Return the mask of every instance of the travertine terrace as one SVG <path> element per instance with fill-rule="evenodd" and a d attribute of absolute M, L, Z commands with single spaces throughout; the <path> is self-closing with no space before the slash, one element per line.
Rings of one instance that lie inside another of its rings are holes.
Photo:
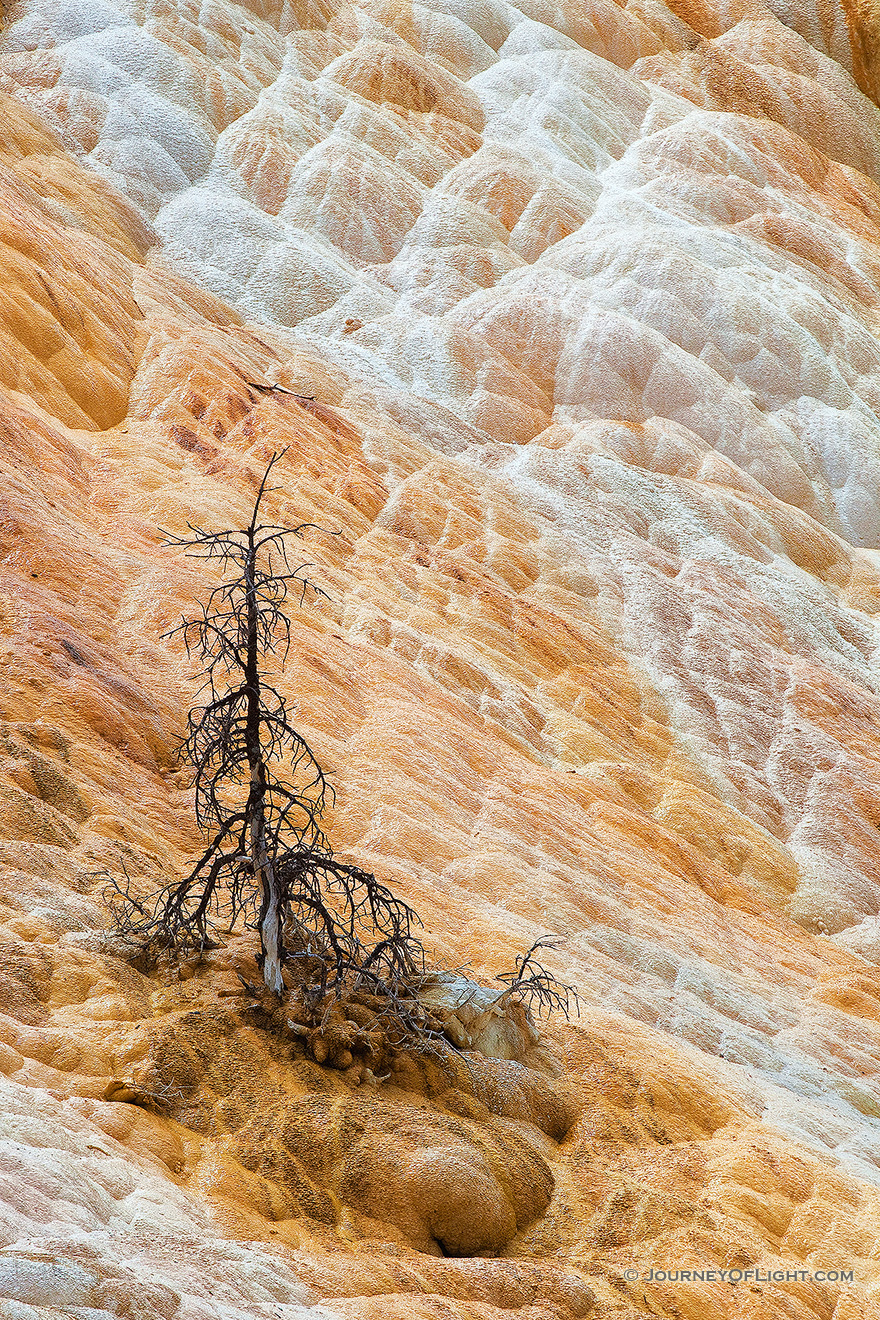
<path fill-rule="evenodd" d="M 868 0 L 627 0 L 247 0 L 23 0 L 0 7 L 0 621 L 2 628 L 0 726 L 0 1313 L 5 1319 L 260 1320 L 467 1320 L 682 1317 L 692 1320 L 865 1320 L 880 1316 L 880 453 L 880 21 Z M 242 934 L 175 978 L 134 971 L 107 933 L 98 871 L 125 869 L 144 889 L 178 873 L 199 844 L 174 746 L 195 688 L 178 642 L 161 637 L 209 583 L 203 565 L 162 548 L 162 530 L 237 523 L 271 452 L 285 447 L 273 514 L 322 526 L 306 547 L 329 596 L 297 613 L 284 688 L 339 791 L 329 826 L 339 851 L 368 865 L 420 910 L 431 956 L 489 982 L 540 934 L 561 937 L 550 964 L 580 992 L 581 1017 L 554 1021 L 519 1062 L 474 1057 L 455 1071 L 417 1067 L 362 1086 L 280 1047 L 243 1013 L 238 974 L 252 966 L 253 938 Z M 782 1271 L 779 1281 L 667 1280 L 649 1272 L 717 1269 Z"/>

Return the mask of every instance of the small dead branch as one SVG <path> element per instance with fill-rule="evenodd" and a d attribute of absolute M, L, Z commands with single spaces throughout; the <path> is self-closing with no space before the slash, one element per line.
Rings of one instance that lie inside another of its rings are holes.
<path fill-rule="evenodd" d="M 506 984 L 506 989 L 499 998 L 500 1002 L 515 1000 L 523 1004 L 530 1018 L 547 1016 L 555 1012 L 562 1013 L 568 1021 L 573 1008 L 578 1017 L 580 1012 L 578 995 L 575 987 L 559 981 L 535 956 L 541 949 L 556 949 L 561 941 L 548 937 L 537 939 L 525 953 L 516 959 L 513 971 L 499 974 L 496 979 Z"/>

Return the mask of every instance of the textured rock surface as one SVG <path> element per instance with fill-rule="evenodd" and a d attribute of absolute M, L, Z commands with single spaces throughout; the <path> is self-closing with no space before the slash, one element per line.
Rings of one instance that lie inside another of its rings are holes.
<path fill-rule="evenodd" d="M 876 16 L 868 5 L 450 0 L 50 3 L 7 4 L 0 40 L 0 621 L 2 625 L 0 1107 L 0 1296 L 11 1320 L 50 1314 L 294 1318 L 318 1304 L 344 1317 L 718 1316 L 858 1320 L 880 1314 L 880 865 L 880 672 L 874 619 L 880 611 L 880 150 Z M 552 965 L 581 992 L 581 1018 L 554 1024 L 521 1063 L 475 1058 L 459 1072 L 424 1066 L 362 1088 L 271 1043 L 242 1013 L 236 993 L 250 950 L 238 939 L 174 985 L 132 971 L 105 937 L 97 869 L 123 867 L 143 886 L 178 872 L 197 843 L 173 746 L 193 690 L 180 649 L 159 637 L 207 584 L 200 565 L 161 549 L 161 529 L 240 520 L 270 453 L 286 445 L 273 512 L 333 530 L 308 545 L 330 599 L 299 614 L 284 686 L 339 790 L 332 837 L 420 908 L 433 954 L 490 980 L 539 934 L 564 937 Z M 649 1281 L 651 1268 L 855 1269 L 854 1283 Z"/>

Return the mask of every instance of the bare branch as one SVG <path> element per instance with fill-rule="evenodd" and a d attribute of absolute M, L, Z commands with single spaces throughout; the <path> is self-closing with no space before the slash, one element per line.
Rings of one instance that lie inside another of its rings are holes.
<path fill-rule="evenodd" d="M 541 964 L 536 955 L 541 949 L 555 949 L 560 941 L 549 937 L 543 937 L 536 940 L 528 950 L 516 959 L 513 971 L 500 974 L 496 979 L 506 984 L 506 989 L 500 997 L 501 1001 L 513 998 L 524 1004 L 530 1016 L 548 1015 L 552 1012 L 562 1012 L 568 1021 L 572 1007 L 579 1017 L 579 999 L 575 988 L 560 981 Z"/>

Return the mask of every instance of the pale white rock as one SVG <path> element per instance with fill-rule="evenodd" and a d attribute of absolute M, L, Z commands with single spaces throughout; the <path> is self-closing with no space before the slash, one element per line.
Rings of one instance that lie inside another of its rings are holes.
<path fill-rule="evenodd" d="M 10 1313 L 20 1316 L 55 1314 L 56 1308 L 84 1308 L 96 1320 L 118 1314 L 117 1304 L 127 1296 L 149 1317 L 183 1315 L 208 1320 L 243 1320 L 254 1317 L 276 1320 L 303 1320 L 333 1315 L 331 1310 L 309 1306 L 307 1291 L 280 1259 L 262 1248 L 221 1239 L 203 1204 L 181 1190 L 150 1161 L 136 1158 L 80 1113 L 77 1101 L 60 1102 L 41 1090 L 22 1086 L 4 1078 L 0 1087 L 0 1295 L 31 1310 Z"/>

